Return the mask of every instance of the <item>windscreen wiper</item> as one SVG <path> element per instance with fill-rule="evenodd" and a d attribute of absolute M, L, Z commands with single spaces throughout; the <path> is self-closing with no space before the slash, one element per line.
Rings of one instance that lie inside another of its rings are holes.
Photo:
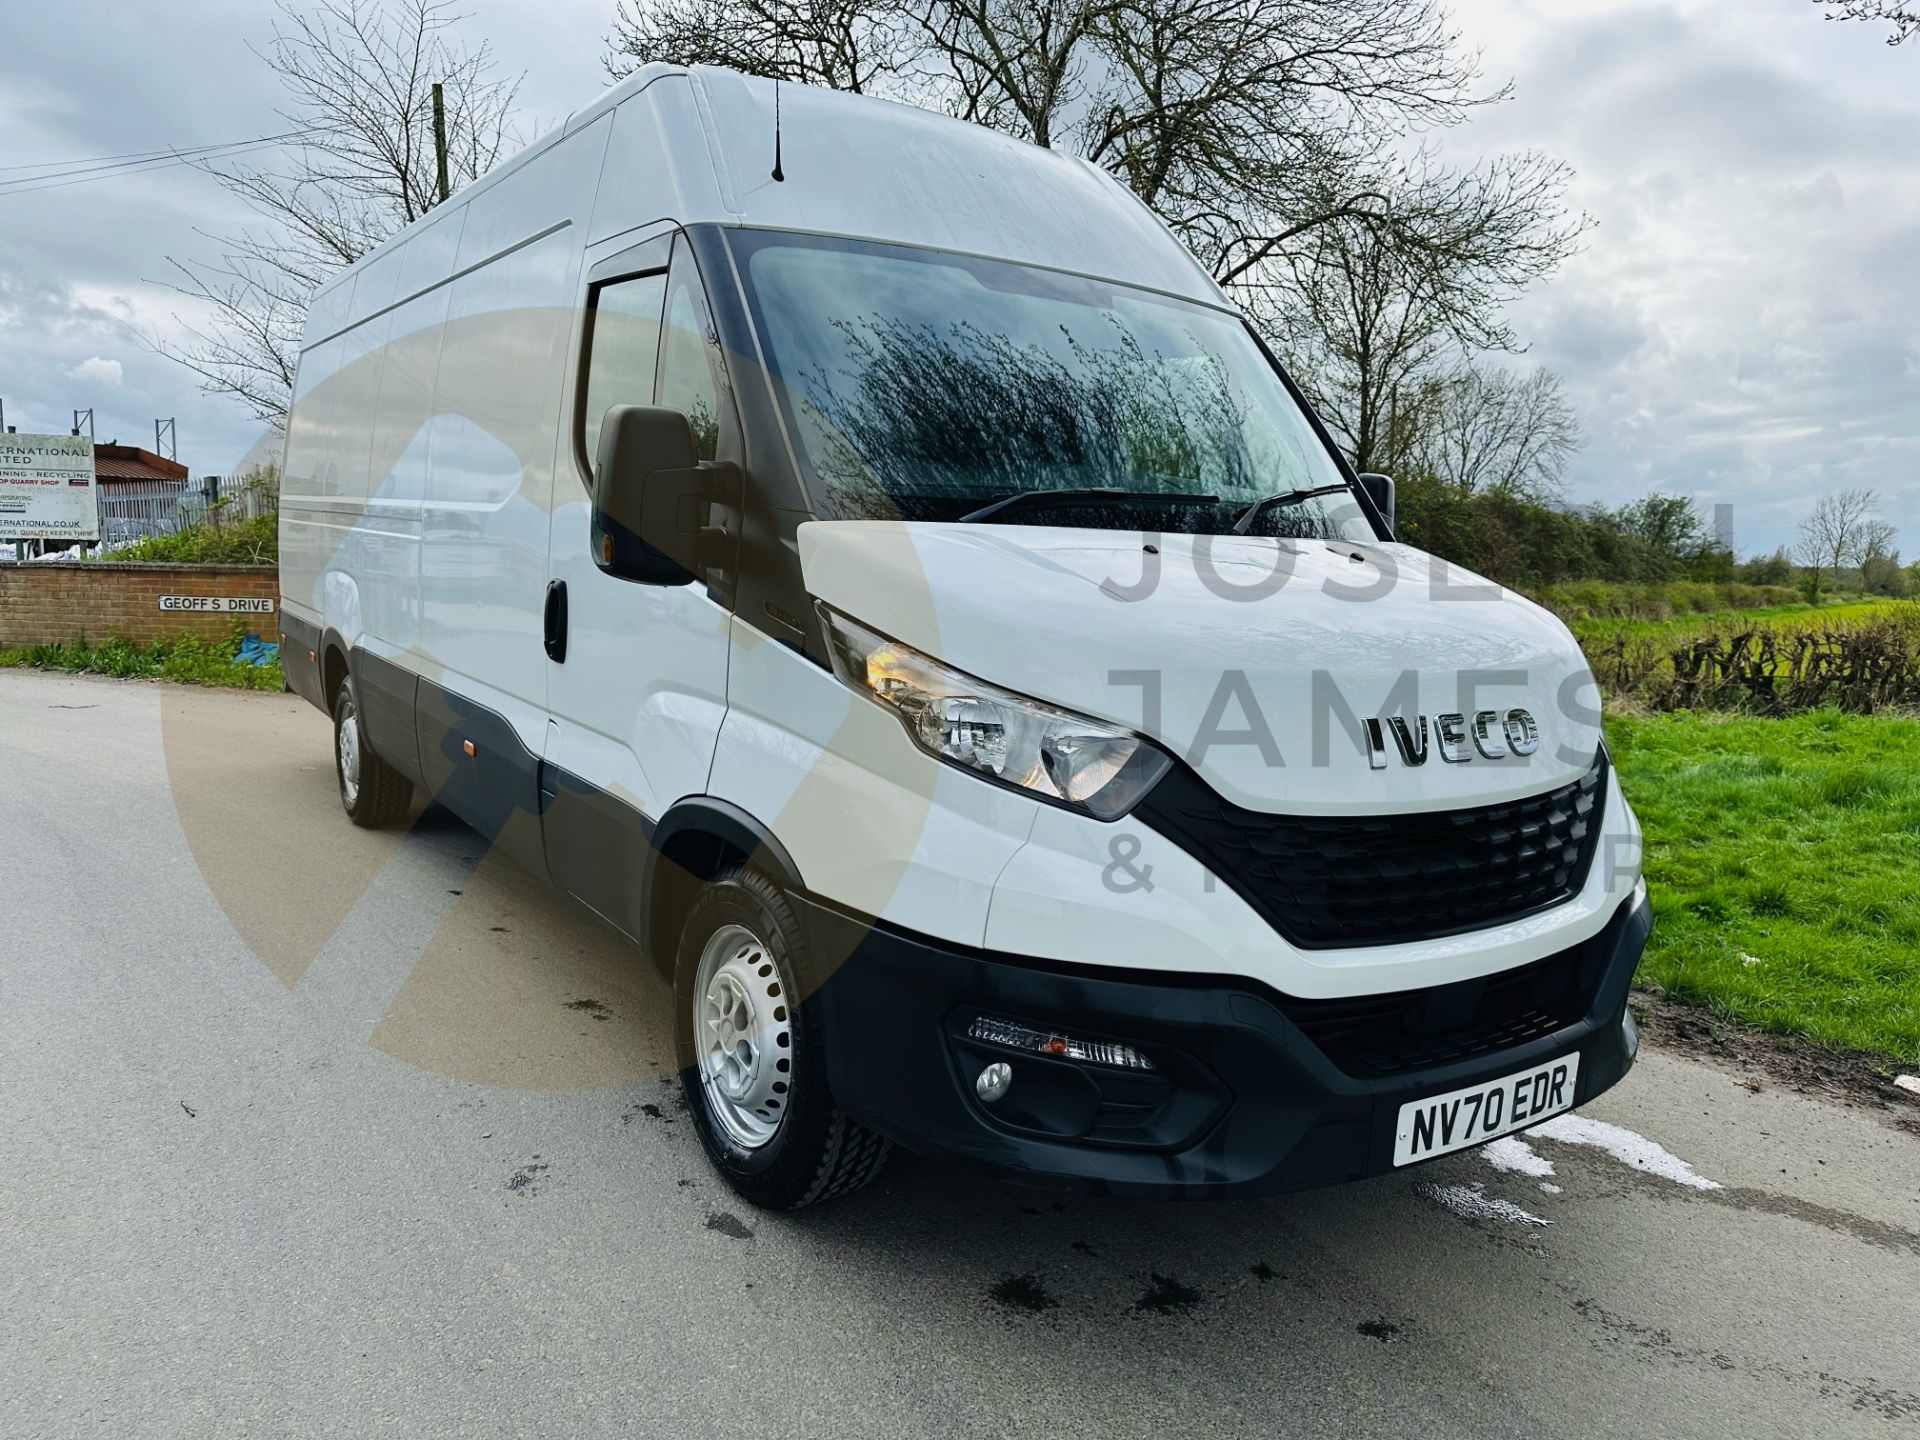
<path fill-rule="evenodd" d="M 984 506 L 960 516 L 957 523 L 974 523 L 990 519 L 1008 510 L 1029 502 L 1041 502 L 1074 505 L 1092 505 L 1116 501 L 1181 505 L 1216 505 L 1222 502 L 1218 495 L 1132 490 L 1120 487 L 1076 487 L 1015 492 L 996 499 Z"/>
<path fill-rule="evenodd" d="M 1269 509 L 1292 504 L 1308 499 L 1336 493 L 1351 493 L 1345 482 L 1323 486 L 1288 490 L 1263 497 L 1247 506 L 1236 516 L 1231 531 L 1236 534 L 1247 534 L 1262 514 Z"/>

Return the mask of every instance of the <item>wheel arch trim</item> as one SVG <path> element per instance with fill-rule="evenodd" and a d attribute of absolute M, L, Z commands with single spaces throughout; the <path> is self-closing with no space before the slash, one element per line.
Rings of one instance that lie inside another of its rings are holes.
<path fill-rule="evenodd" d="M 652 826 L 641 875 L 641 894 L 647 898 L 647 951 L 663 975 L 671 981 L 674 967 L 673 940 L 663 931 L 675 911 L 673 873 L 662 865 L 679 841 L 696 837 L 706 838 L 742 855 L 785 888 L 804 894 L 804 881 L 789 851 L 764 822 L 734 803 L 709 795 L 690 795 L 675 801 Z"/>

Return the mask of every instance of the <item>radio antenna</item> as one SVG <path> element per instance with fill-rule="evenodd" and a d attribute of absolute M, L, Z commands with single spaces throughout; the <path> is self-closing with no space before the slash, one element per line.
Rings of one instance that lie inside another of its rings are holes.
<path fill-rule="evenodd" d="M 780 105 L 780 79 L 775 76 L 774 85 L 775 117 L 775 154 L 771 178 L 776 182 L 784 182 L 782 163 Z"/>

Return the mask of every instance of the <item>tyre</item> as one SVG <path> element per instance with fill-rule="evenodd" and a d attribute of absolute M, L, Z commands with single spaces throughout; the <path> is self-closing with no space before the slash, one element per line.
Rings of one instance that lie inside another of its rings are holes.
<path fill-rule="evenodd" d="M 705 886 L 689 909 L 676 958 L 675 1011 L 680 1070 L 687 1106 L 710 1160 L 742 1197 L 760 1207 L 790 1211 L 857 1190 L 880 1174 L 890 1142 L 848 1117 L 831 1095 L 824 1063 L 826 1038 L 817 1005 L 796 1003 L 809 968 L 804 934 L 781 888 L 760 873 L 743 867 Z"/>
<path fill-rule="evenodd" d="M 361 723 L 356 684 L 349 674 L 340 686 L 334 700 L 336 774 L 343 807 L 354 824 L 366 828 L 387 828 L 406 818 L 412 797 L 412 783 L 368 746 Z"/>

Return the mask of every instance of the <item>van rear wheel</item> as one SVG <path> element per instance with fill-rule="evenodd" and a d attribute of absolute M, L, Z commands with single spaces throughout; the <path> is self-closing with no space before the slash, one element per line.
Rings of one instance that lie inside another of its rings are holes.
<path fill-rule="evenodd" d="M 385 761 L 367 743 L 361 720 L 356 685 L 350 674 L 343 679 L 334 699 L 336 773 L 343 807 L 354 824 L 366 828 L 388 828 L 406 817 L 412 797 L 412 782 Z"/>
<path fill-rule="evenodd" d="M 792 1210 L 851 1192 L 875 1179 L 891 1148 L 884 1138 L 848 1117 L 831 1095 L 822 1056 L 826 1040 L 820 1015 L 800 989 L 808 970 L 805 937 L 782 890 L 759 872 L 742 868 L 707 884 L 690 907 L 676 959 L 675 1011 L 681 1078 L 689 1111 L 711 1162 L 743 1198 L 763 1208 Z"/>

